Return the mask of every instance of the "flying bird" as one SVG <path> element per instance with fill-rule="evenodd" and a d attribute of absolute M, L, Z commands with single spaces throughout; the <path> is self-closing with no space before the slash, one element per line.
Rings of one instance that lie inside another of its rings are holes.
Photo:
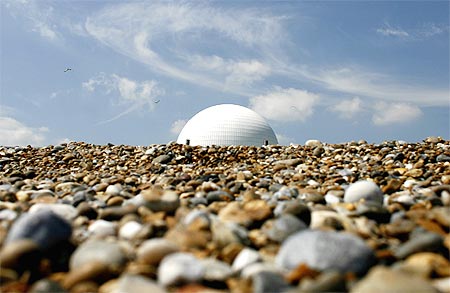
<path fill-rule="evenodd" d="M 157 100 L 152 101 L 156 104 L 160 102 L 159 98 L 158 100 Z"/>
<path fill-rule="evenodd" d="M 63 71 L 66 72 L 73 70 L 70 68 L 67 68 Z"/>

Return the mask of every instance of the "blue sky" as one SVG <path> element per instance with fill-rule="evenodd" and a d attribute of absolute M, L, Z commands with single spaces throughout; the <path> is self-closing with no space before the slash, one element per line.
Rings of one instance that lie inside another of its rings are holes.
<path fill-rule="evenodd" d="M 336 143 L 363 139 L 374 143 L 395 139 L 416 142 L 433 135 L 450 139 L 449 40 L 449 1 L 190 1 L 163 2 L 151 1 L 57 1 L 1 0 L 1 14 L 0 145 L 28 145 L 41 146 L 70 141 L 81 141 L 98 144 L 148 145 L 176 140 L 179 132 L 188 119 L 204 108 L 220 103 L 234 103 L 251 108 L 266 118 L 282 144 L 303 143 L 308 139 L 318 139 L 325 142 Z"/>

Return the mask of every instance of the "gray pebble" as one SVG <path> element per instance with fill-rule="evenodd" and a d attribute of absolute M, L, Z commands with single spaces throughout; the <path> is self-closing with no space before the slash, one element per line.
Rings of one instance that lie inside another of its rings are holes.
<path fill-rule="evenodd" d="M 6 244 L 11 243 L 17 240 L 24 239 L 30 239 L 37 243 L 41 249 L 46 249 L 58 243 L 69 239 L 72 233 L 72 226 L 64 219 L 49 209 L 41 209 L 33 213 L 26 213 L 20 216 L 13 224 L 4 243 Z"/>
<path fill-rule="evenodd" d="M 258 293 L 286 292 L 293 288 L 284 280 L 283 276 L 278 273 L 266 271 L 261 271 L 253 276 L 252 278 L 253 292 Z"/>
<path fill-rule="evenodd" d="M 202 262 L 191 254 L 179 252 L 180 253 L 174 253 L 169 255 L 164 258 L 158 268 L 158 281 L 161 285 L 168 286 L 198 281 L 202 279 L 205 273 L 205 268 Z"/>
<path fill-rule="evenodd" d="M 115 267 L 122 267 L 126 262 L 126 257 L 120 246 L 117 243 L 100 240 L 88 240 L 80 245 L 73 253 L 70 259 L 70 269 L 75 270 L 90 262 L 94 261 L 98 261 L 110 266 Z"/>
<path fill-rule="evenodd" d="M 304 230 L 289 237 L 282 245 L 276 257 L 276 264 L 281 268 L 291 270 L 303 263 L 316 270 L 336 270 L 342 272 L 354 272 L 358 274 L 363 274 L 374 264 L 375 258 L 373 250 L 367 246 L 363 240 L 352 234 L 327 231 Z"/>
<path fill-rule="evenodd" d="M 203 265 L 205 268 L 205 273 L 203 279 L 209 281 L 226 281 L 233 273 L 233 272 L 230 266 L 226 263 L 222 261 L 212 258 L 206 258 L 208 259 L 201 260 Z"/>
<path fill-rule="evenodd" d="M 34 213 L 41 210 L 45 209 L 49 209 L 53 211 L 56 214 L 60 216 L 68 221 L 72 221 L 74 219 L 78 216 L 78 212 L 76 208 L 71 205 L 67 204 L 53 203 L 54 204 L 36 203 L 38 204 L 34 204 L 29 210 L 29 213 Z"/>
<path fill-rule="evenodd" d="M 307 225 L 296 217 L 290 214 L 285 214 L 278 218 L 269 220 L 264 223 L 262 229 L 268 238 L 276 242 L 283 242 L 287 237 L 296 232 L 303 229 L 307 229 Z"/>
<path fill-rule="evenodd" d="M 414 253 L 418 252 L 427 251 L 432 251 L 441 247 L 443 243 L 443 237 L 435 233 L 427 232 L 422 233 L 416 233 L 416 235 L 398 247 L 394 251 L 394 255 L 399 259 L 403 259 Z"/>

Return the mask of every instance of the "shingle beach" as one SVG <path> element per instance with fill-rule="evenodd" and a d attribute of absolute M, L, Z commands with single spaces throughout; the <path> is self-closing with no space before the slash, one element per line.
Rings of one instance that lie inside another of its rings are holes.
<path fill-rule="evenodd" d="M 0 292 L 390 292 L 450 292 L 450 142 L 437 137 L 429 137 L 420 142 L 388 141 L 374 145 L 364 141 L 334 144 L 311 140 L 302 145 L 250 147 L 246 146 L 210 147 L 190 146 L 173 143 L 147 146 L 97 145 L 77 142 L 45 147 L 0 147 Z"/>

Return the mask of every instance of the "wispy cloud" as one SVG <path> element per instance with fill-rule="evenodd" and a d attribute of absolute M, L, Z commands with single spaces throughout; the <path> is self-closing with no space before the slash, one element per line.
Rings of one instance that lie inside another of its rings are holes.
<path fill-rule="evenodd" d="M 156 72 L 165 74 L 171 77 L 213 88 L 248 95 L 245 86 L 262 79 L 270 73 L 269 61 L 273 55 L 273 50 L 284 36 L 280 18 L 254 9 L 219 9 L 200 2 L 189 3 L 179 2 L 146 2 L 111 6 L 87 19 L 85 27 L 91 36 L 115 50 L 147 65 Z M 221 52 L 220 55 L 204 55 L 204 47 L 212 51 Z M 261 56 L 261 59 L 249 58 L 249 56 Z M 225 57 L 226 52 L 233 53 L 229 57 Z"/>
<path fill-rule="evenodd" d="M 355 97 L 347 100 L 343 100 L 333 105 L 328 108 L 331 112 L 333 112 L 337 113 L 340 118 L 345 119 L 350 119 L 352 118 L 363 110 L 362 103 L 361 99 L 359 97 Z"/>
<path fill-rule="evenodd" d="M 26 0 L 17 1 L 13 0 L 4 0 L 2 5 L 4 5 L 10 11 L 13 16 L 18 17 L 16 16 L 24 17 L 26 26 L 32 31 L 38 33 L 42 37 L 50 41 L 55 41 L 60 40 L 62 36 L 59 31 L 58 27 L 55 20 L 55 14 L 53 6 L 46 2 L 41 2 Z"/>
<path fill-rule="evenodd" d="M 410 36 L 410 34 L 406 31 L 398 27 L 392 27 L 389 23 L 385 23 L 384 25 L 376 30 L 376 32 L 384 36 L 393 37 L 405 38 Z"/>
<path fill-rule="evenodd" d="M 275 90 L 264 95 L 255 96 L 250 99 L 250 107 L 255 111 L 268 119 L 272 120 L 285 122 L 290 121 L 304 121 L 313 114 L 313 110 L 319 99 L 318 95 L 307 91 L 291 88 L 284 89 L 282 88 L 275 88 Z"/>
<path fill-rule="evenodd" d="M 334 69 L 327 69 L 316 72 L 311 72 L 307 73 L 308 78 L 324 86 L 329 89 L 337 91 L 366 97 L 384 101 L 403 102 L 413 103 L 419 105 L 427 106 L 448 105 L 449 88 L 435 88 L 422 85 L 404 83 L 400 82 L 393 77 L 388 75 L 369 71 L 360 68 L 348 66 Z"/>
<path fill-rule="evenodd" d="M 187 121 L 183 119 L 179 119 L 179 120 L 174 121 L 171 126 L 170 131 L 172 134 L 177 135 L 179 134 L 187 122 Z"/>
<path fill-rule="evenodd" d="M 0 116 L 0 145 L 5 146 L 27 146 L 25 145 L 41 146 L 44 142 L 46 138 L 46 134 L 50 131 L 45 127 L 30 127 L 11 117 L 4 116 Z"/>
<path fill-rule="evenodd" d="M 449 24 L 440 24 L 431 22 L 419 24 L 413 27 L 405 29 L 398 26 L 393 26 L 386 21 L 381 27 L 376 29 L 376 32 L 386 37 L 391 37 L 403 39 L 413 41 L 421 41 L 441 34 L 445 33 L 449 31 Z"/>
<path fill-rule="evenodd" d="M 279 144 L 282 145 L 290 145 L 288 144 L 293 143 L 294 139 L 292 137 L 288 136 L 287 136 L 283 134 L 276 133 L 276 136 Z"/>
<path fill-rule="evenodd" d="M 157 82 L 153 80 L 140 81 L 135 81 L 115 74 L 107 75 L 105 73 L 101 73 L 87 81 L 82 83 L 82 87 L 89 92 L 93 92 L 98 89 L 102 90 L 107 95 L 113 92 L 117 92 L 119 94 L 113 104 L 117 106 L 124 106 L 127 108 L 112 118 L 99 123 L 105 123 L 113 121 L 132 112 L 146 108 L 150 111 L 153 110 L 157 102 L 156 98 L 164 94 L 164 90 L 158 86 Z"/>
<path fill-rule="evenodd" d="M 377 102 L 374 107 L 374 112 L 372 120 L 375 125 L 380 126 L 399 124 L 410 122 L 420 118 L 423 114 L 419 107 L 411 104 L 405 103 L 393 103 Z"/>

